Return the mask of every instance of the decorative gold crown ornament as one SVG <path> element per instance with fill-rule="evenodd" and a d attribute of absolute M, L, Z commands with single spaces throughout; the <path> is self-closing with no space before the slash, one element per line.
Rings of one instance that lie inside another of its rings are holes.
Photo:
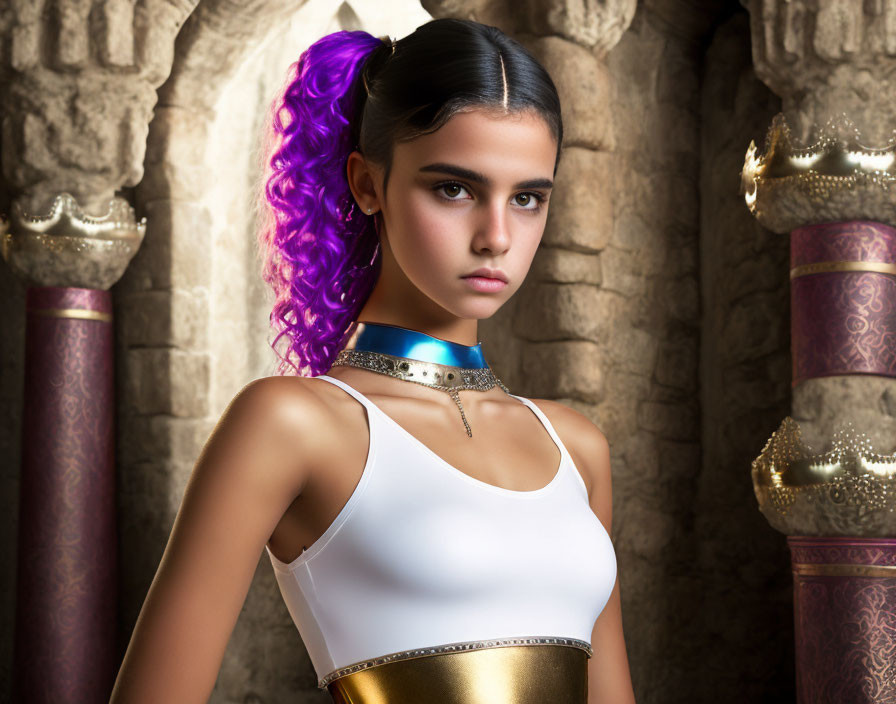
<path fill-rule="evenodd" d="M 763 226 L 776 232 L 787 233 L 798 227 L 824 222 L 863 220 L 891 223 L 896 222 L 896 128 L 884 147 L 872 148 L 863 145 L 861 136 L 855 124 L 844 114 L 830 120 L 819 130 L 815 130 L 814 142 L 805 147 L 796 147 L 783 113 L 779 113 L 773 119 L 765 139 L 765 153 L 758 157 L 755 143 L 751 140 L 741 175 L 741 190 L 751 211 Z"/>
<path fill-rule="evenodd" d="M 136 222 L 133 208 L 123 198 L 115 197 L 109 201 L 108 213 L 98 217 L 86 216 L 70 193 L 62 193 L 56 197 L 47 216 L 25 215 L 18 203 L 13 203 L 11 220 L 0 219 L 0 252 L 13 270 L 29 285 L 93 288 L 107 290 L 119 279 L 142 242 L 146 227 L 146 219 Z"/>
<path fill-rule="evenodd" d="M 821 454 L 813 454 L 811 448 L 802 442 L 799 424 L 788 415 L 768 441 L 760 454 L 752 463 L 752 476 L 754 491 L 762 513 L 776 530 L 788 535 L 896 537 L 896 455 L 882 455 L 872 451 L 869 438 L 864 433 L 854 430 L 850 421 L 833 435 L 831 449 Z"/>

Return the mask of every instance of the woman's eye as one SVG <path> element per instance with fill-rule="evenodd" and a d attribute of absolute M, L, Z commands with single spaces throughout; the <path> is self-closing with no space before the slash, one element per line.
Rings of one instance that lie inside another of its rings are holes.
<path fill-rule="evenodd" d="M 521 193 L 514 196 L 515 203 L 525 209 L 536 210 L 539 208 L 542 199 L 536 193 Z"/>
<path fill-rule="evenodd" d="M 459 200 L 466 194 L 468 195 L 465 187 L 458 183 L 446 183 L 438 186 L 437 189 L 446 196 L 449 200 Z"/>

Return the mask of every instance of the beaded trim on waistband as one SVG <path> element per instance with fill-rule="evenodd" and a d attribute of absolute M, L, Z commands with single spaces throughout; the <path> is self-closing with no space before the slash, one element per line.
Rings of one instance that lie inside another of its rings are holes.
<path fill-rule="evenodd" d="M 585 641 L 573 638 L 557 637 L 518 637 L 512 638 L 477 641 L 467 641 L 395 652 L 372 659 L 352 664 L 329 673 L 319 681 L 318 687 L 323 689 L 331 682 L 341 677 L 381 664 L 430 655 L 454 652 L 459 652 L 506 646 L 533 645 L 543 645 L 547 644 L 577 647 L 585 651 L 590 659 L 594 653 L 591 645 Z"/>

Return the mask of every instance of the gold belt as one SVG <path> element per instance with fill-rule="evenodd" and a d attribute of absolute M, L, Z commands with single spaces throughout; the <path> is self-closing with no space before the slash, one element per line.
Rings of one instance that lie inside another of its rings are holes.
<path fill-rule="evenodd" d="M 592 653 L 590 645 L 582 641 L 566 638 L 522 638 L 488 642 L 465 643 L 393 654 L 384 662 L 370 661 L 332 673 L 323 680 L 336 704 L 502 704 L 585 704 L 587 699 L 587 662 Z"/>

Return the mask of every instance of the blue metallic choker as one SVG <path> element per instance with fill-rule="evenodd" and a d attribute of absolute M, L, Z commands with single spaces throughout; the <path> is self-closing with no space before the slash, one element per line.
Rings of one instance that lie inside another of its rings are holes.
<path fill-rule="evenodd" d="M 355 332 L 346 347 L 371 352 L 378 352 L 409 359 L 459 367 L 482 369 L 488 367 L 481 349 L 481 342 L 473 346 L 468 346 L 438 338 L 415 330 L 388 324 L 363 322 L 357 322 L 355 326 Z"/>
<path fill-rule="evenodd" d="M 457 391 L 467 389 L 485 391 L 497 385 L 510 395 L 509 389 L 493 374 L 484 358 L 480 343 L 468 346 L 434 337 L 424 333 L 406 328 L 382 323 L 355 322 L 346 334 L 348 341 L 331 366 L 351 366 L 365 369 L 448 392 L 458 407 L 468 436 L 472 438 L 472 433 Z"/>

